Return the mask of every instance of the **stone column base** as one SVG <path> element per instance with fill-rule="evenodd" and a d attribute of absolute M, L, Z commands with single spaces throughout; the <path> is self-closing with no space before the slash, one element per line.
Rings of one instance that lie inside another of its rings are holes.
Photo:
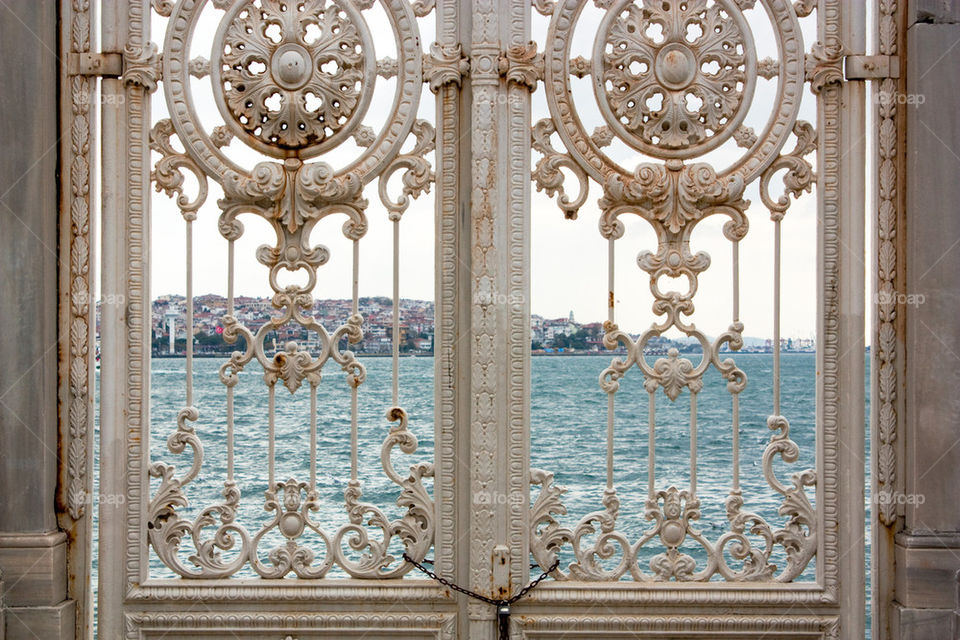
<path fill-rule="evenodd" d="M 945 609 L 907 608 L 895 603 L 892 608 L 890 619 L 892 629 L 891 640 L 950 640 L 956 637 L 955 620 L 954 611 Z"/>
<path fill-rule="evenodd" d="M 960 568 L 960 535 L 953 533 L 924 533 L 915 534 L 900 533 L 896 535 L 895 552 L 897 569 L 896 576 L 896 596 L 890 612 L 891 638 L 895 640 L 951 640 L 957 637 L 957 573 Z"/>
<path fill-rule="evenodd" d="M 75 602 L 71 600 L 65 600 L 58 605 L 42 607 L 9 607 L 5 613 L 5 636 L 0 636 L 4 640 L 34 640 L 38 638 L 56 640 L 75 640 Z"/>
<path fill-rule="evenodd" d="M 3 610 L 0 614 L 1 629 L 0 636 L 4 640 L 32 640 L 39 638 L 46 640 L 73 640 L 75 636 L 75 602 L 66 598 L 66 536 L 61 532 L 36 534 L 15 533 L 0 533 L 0 569 L 3 579 L 0 598 Z"/>

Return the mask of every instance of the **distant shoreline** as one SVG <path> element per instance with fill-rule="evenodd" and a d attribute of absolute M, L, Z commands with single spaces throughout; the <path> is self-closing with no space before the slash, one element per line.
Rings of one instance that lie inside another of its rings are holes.
<path fill-rule="evenodd" d="M 580 351 L 558 353 L 530 352 L 531 357 L 573 357 L 596 356 L 612 356 L 625 355 L 625 352 L 609 351 L 585 352 Z M 212 354 L 206 353 L 194 353 L 193 357 L 199 359 L 229 359 L 229 353 Z M 738 351 L 722 351 L 720 356 L 731 355 L 773 355 L 773 352 Z M 358 358 L 392 358 L 392 353 L 359 353 Z M 423 358 L 434 357 L 434 353 L 400 353 L 399 358 Z M 151 354 L 153 359 L 184 359 L 186 354 Z M 816 355 L 814 351 L 784 351 L 780 355 L 793 355 L 797 354 Z M 702 355 L 702 352 L 681 352 L 679 357 Z M 647 356 L 656 356 L 667 355 L 663 353 L 648 353 Z"/>

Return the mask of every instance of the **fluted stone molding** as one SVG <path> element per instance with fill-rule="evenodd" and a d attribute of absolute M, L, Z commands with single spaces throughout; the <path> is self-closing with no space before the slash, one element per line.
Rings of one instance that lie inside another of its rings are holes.
<path fill-rule="evenodd" d="M 79 56 L 97 50 L 94 36 L 97 18 L 94 4 L 86 0 L 69 0 L 60 3 L 60 57 L 62 61 L 60 80 L 60 114 L 62 134 L 60 140 L 60 234 L 59 333 L 61 337 L 59 381 L 61 459 L 57 499 L 58 523 L 67 536 L 68 596 L 77 603 L 76 637 L 87 638 L 92 632 L 92 598 L 90 577 L 93 509 L 97 507 L 93 495 L 94 361 L 96 346 L 96 268 L 94 264 L 96 239 L 95 213 L 91 206 L 96 174 L 94 158 L 98 135 L 96 120 L 97 81 L 95 77 L 79 75 L 77 67 L 69 63 Z"/>
<path fill-rule="evenodd" d="M 890 633 L 889 617 L 895 582 L 895 535 L 902 526 L 904 478 L 903 459 L 904 403 L 905 317 L 898 293 L 905 289 L 904 214 L 904 124 L 907 106 L 896 98 L 905 95 L 904 19 L 907 2 L 900 0 L 877 0 L 874 12 L 875 53 L 898 57 L 900 78 L 885 78 L 872 83 L 871 91 L 873 112 L 876 129 L 874 136 L 873 199 L 871 206 L 873 212 L 874 258 L 871 308 L 873 324 L 871 360 L 871 437 L 873 445 L 871 458 L 873 507 L 872 549 L 874 569 L 872 587 L 872 628 L 878 638 Z"/>
<path fill-rule="evenodd" d="M 437 273 L 435 288 L 436 313 L 435 322 L 435 441 L 449 454 L 435 459 L 435 498 L 437 527 L 434 544 L 437 572 L 462 584 L 467 582 L 470 559 L 470 469 L 469 436 L 471 349 L 467 337 L 470 333 L 471 257 L 468 208 L 463 205 L 470 197 L 470 172 L 469 159 L 471 117 L 468 94 L 462 90 L 468 81 L 471 45 L 469 35 L 470 0 L 436 0 L 436 40 L 424 62 L 425 72 L 434 71 L 426 80 L 436 95 L 436 230 L 435 261 Z M 457 594 L 457 615 L 454 623 L 457 637 L 468 637 L 467 598 Z M 446 62 L 442 67 L 432 64 L 438 61 Z"/>
<path fill-rule="evenodd" d="M 12 640 L 40 637 L 53 639 L 74 638 L 74 603 L 66 598 L 66 537 L 58 530 L 55 501 L 59 459 L 57 407 L 57 360 L 66 343 L 58 340 L 57 315 L 58 236 L 57 163 L 58 152 L 57 118 L 57 4 L 48 2 L 5 5 L 0 23 L 0 52 L 6 61 L 0 76 L 5 88 L 0 109 L 14 126 L 5 127 L 0 136 L 0 260 L 0 321 L 5 329 L 0 335 L 0 433 L 0 565 L 5 587 L 3 595 L 5 637 Z"/>

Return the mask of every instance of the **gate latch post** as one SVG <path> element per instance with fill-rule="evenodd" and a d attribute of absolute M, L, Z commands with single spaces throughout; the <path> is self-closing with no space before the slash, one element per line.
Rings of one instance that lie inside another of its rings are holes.
<path fill-rule="evenodd" d="M 492 555 L 492 575 L 493 581 L 494 597 L 500 599 L 507 599 L 510 595 L 510 554 L 507 545 L 496 545 L 493 550 Z"/>

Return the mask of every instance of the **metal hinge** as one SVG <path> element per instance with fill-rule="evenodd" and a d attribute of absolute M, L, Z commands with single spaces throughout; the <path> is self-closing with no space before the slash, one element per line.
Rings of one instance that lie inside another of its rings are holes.
<path fill-rule="evenodd" d="M 111 52 L 97 53 L 86 52 L 70 54 L 68 71 L 70 75 L 108 77 L 117 78 L 122 76 L 123 70 L 123 54 Z"/>
<path fill-rule="evenodd" d="M 872 56 L 864 55 L 846 55 L 844 59 L 844 79 L 849 80 L 871 80 L 891 78 L 899 78 L 900 65 L 899 56 L 877 55 Z"/>

